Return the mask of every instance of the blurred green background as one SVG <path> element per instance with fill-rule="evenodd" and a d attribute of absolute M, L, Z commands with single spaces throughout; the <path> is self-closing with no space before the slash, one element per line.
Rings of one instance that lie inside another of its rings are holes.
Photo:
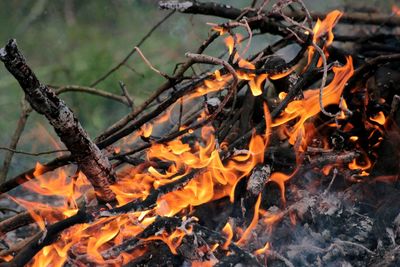
<path fill-rule="evenodd" d="M 84 1 L 74 0 L 15 0 L 11 1 L 0 1 L 0 46 L 4 45 L 8 39 L 15 38 L 32 68 L 43 83 L 55 85 L 81 85 L 88 86 L 119 62 L 152 27 L 166 15 L 168 11 L 159 10 L 155 0 L 88 0 Z M 176 63 L 184 61 L 184 52 L 194 51 L 207 36 L 210 28 L 204 22 L 219 22 L 216 18 L 186 15 L 175 13 L 145 42 L 141 49 L 146 57 L 161 71 L 171 74 Z M 61 96 L 74 111 L 93 138 L 129 111 L 127 107 L 117 102 L 84 93 L 66 93 Z M 134 55 L 128 62 L 128 66 L 125 66 L 95 87 L 118 94 L 122 93 L 117 82 L 123 81 L 138 105 L 161 84 L 162 79 L 147 67 L 138 56 Z M 20 104 L 23 93 L 14 79 L 1 64 L 0 73 L 0 146 L 8 146 L 20 113 Z M 36 152 L 53 149 L 54 143 L 58 141 L 45 119 L 33 111 L 17 149 Z M 30 157 L 23 155 L 15 155 L 9 174 L 11 176 L 27 168 L 32 167 L 35 161 L 44 162 L 53 156 Z M 343 7 L 353 1 L 333 1 L 311 0 L 306 2 L 311 10 L 322 10 L 333 7 Z M 231 4 L 240 7 L 248 6 L 251 0 L 219 1 L 214 2 Z M 367 2 L 376 6 L 381 5 L 388 9 L 394 0 L 386 1 L 363 1 L 356 4 Z M 4 152 L 0 150 L 0 169 L 2 165 Z"/>

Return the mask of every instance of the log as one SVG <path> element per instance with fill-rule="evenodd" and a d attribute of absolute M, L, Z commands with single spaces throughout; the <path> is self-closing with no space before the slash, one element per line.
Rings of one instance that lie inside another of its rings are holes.
<path fill-rule="evenodd" d="M 27 100 L 35 111 L 45 116 L 53 127 L 61 140 L 66 146 L 77 163 L 78 167 L 87 178 L 93 186 L 99 201 L 104 202 L 110 202 L 115 200 L 115 196 L 109 187 L 110 182 L 114 182 L 115 178 L 112 167 L 108 159 L 102 153 L 95 143 L 93 143 L 88 134 L 83 128 L 71 109 L 47 86 L 41 83 L 31 69 L 27 64 L 23 55 L 18 49 L 16 41 L 13 39 L 7 43 L 5 47 L 0 49 L 0 59 L 4 64 L 7 69 L 16 79 L 25 93 Z"/>

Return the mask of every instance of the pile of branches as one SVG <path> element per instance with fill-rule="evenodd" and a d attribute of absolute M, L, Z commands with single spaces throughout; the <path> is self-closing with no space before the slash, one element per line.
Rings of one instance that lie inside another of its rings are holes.
<path fill-rule="evenodd" d="M 110 264 L 134 266 L 139 265 L 182 265 L 186 263 L 231 266 L 241 263 L 247 266 L 262 266 L 266 261 L 273 266 L 309 266 L 344 263 L 360 266 L 367 264 L 398 264 L 400 229 L 399 204 L 399 116 L 400 71 L 399 36 L 400 16 L 352 12 L 311 13 L 301 0 L 280 0 L 270 8 L 267 1 L 253 1 L 249 7 L 242 9 L 210 2 L 184 1 L 160 1 L 159 8 L 173 10 L 152 29 L 124 59 L 90 86 L 63 86 L 56 88 L 40 82 L 20 51 L 15 40 L 10 40 L 0 51 L 0 59 L 26 92 L 21 117 L 4 164 L 2 177 L 6 176 L 9 165 L 29 113 L 34 110 L 47 118 L 69 153 L 5 181 L 0 187 L 0 193 L 4 194 L 21 185 L 33 183 L 39 179 L 39 186 L 45 187 L 40 177 L 56 173 L 60 168 L 77 167 L 66 182 L 80 188 L 68 200 L 69 209 L 62 209 L 45 202 L 45 208 L 18 199 L 16 194 L 12 198 L 28 210 L 0 221 L 0 235 L 7 237 L 0 244 L 1 266 L 42 265 L 51 261 L 61 265 Z M 139 48 L 155 29 L 176 11 L 188 14 L 201 14 L 227 19 L 225 23 L 213 24 L 212 32 L 195 53 L 186 53 L 187 61 L 179 65 L 172 75 L 161 72 L 143 55 Z M 58 95 L 67 91 L 81 91 L 113 99 L 131 107 L 132 111 L 92 140 L 71 110 Z M 157 74 L 167 79 L 141 106 L 135 106 L 126 86 L 121 82 L 122 95 L 116 95 L 94 88 L 125 64 L 135 52 Z M 170 147 L 177 142 L 184 151 L 198 155 L 212 143 L 208 163 L 196 167 L 190 166 L 190 159 L 183 164 L 163 156 L 162 151 L 168 147 L 179 158 L 182 153 Z M 143 192 L 123 192 L 133 195 L 124 199 L 121 188 L 147 182 L 138 178 L 143 173 L 168 178 L 153 183 L 150 188 L 142 188 Z M 184 202 L 178 192 L 189 192 L 191 186 L 206 187 L 208 173 L 213 181 L 204 191 L 210 194 L 206 201 L 197 202 L 200 196 Z M 219 57 L 206 55 L 207 47 L 224 37 L 230 51 Z M 259 35 L 279 35 L 279 41 L 267 44 L 258 52 L 249 49 Z M 218 180 L 219 175 L 226 178 L 229 174 L 218 174 L 234 164 L 251 166 L 250 170 L 236 169 L 234 183 Z M 217 67 L 200 74 L 191 71 L 195 64 L 209 64 Z M 297 53 L 290 59 L 284 58 L 279 52 L 290 46 Z M 115 223 L 117 229 L 107 238 L 96 235 L 107 229 L 113 229 Z M 175 193 L 177 207 L 169 207 L 168 196 Z M 23 241 L 9 240 L 19 232 L 26 231 Z M 79 232 L 83 226 L 81 240 L 72 240 L 75 232 Z M 234 32 L 243 28 L 247 35 L 244 39 Z M 321 19 L 319 31 L 313 27 L 317 18 Z M 332 45 L 332 27 L 338 29 Z M 332 100 L 328 97 L 338 91 L 343 92 Z M 26 227 L 36 222 L 40 229 Z M 171 124 L 161 118 L 165 115 L 169 116 Z M 132 229 L 123 228 L 123 224 L 130 225 Z M 125 230 L 132 233 L 128 238 Z"/>

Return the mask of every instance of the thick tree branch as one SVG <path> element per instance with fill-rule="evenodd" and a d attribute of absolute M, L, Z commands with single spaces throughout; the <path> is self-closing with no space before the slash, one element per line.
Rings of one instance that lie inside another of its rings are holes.
<path fill-rule="evenodd" d="M 279 14 L 268 14 L 268 19 L 265 13 L 256 14 L 258 13 L 253 10 L 247 10 L 247 11 L 236 8 L 230 5 L 226 5 L 212 2 L 202 2 L 191 0 L 179 2 L 177 1 L 170 0 L 168 1 L 160 1 L 159 5 L 161 9 L 176 10 L 182 13 L 193 14 L 198 14 L 214 16 L 230 19 L 235 19 L 240 16 L 253 17 L 259 16 L 262 19 L 258 21 L 258 24 L 252 25 L 257 27 L 261 30 L 267 30 L 266 25 L 268 21 L 272 23 L 272 19 L 279 20 L 285 19 Z M 400 26 L 400 17 L 396 16 L 390 16 L 390 14 L 373 14 L 354 12 L 346 12 L 341 18 L 341 23 L 353 24 L 358 23 L 374 25 Z M 285 12 L 285 15 L 298 21 L 304 19 L 306 13 L 297 11 L 295 12 Z M 326 17 L 327 13 L 319 12 L 310 12 L 311 18 L 315 20 L 317 19 Z"/>
<path fill-rule="evenodd" d="M 100 150 L 92 141 L 77 119 L 67 105 L 49 88 L 45 85 L 40 83 L 36 76 L 27 64 L 21 52 L 19 51 L 15 40 L 10 40 L 4 48 L 0 49 L 0 59 L 8 70 L 17 80 L 25 93 L 27 101 L 31 104 L 32 108 L 46 117 L 54 128 L 57 134 L 68 149 L 77 163 L 79 168 L 87 177 L 93 186 L 99 200 L 107 202 L 115 200 L 115 196 L 109 187 L 109 183 L 115 180 L 114 174 L 110 163 Z"/>

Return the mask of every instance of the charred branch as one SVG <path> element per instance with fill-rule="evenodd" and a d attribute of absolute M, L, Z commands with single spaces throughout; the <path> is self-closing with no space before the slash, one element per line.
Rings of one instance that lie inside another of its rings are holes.
<path fill-rule="evenodd" d="M 212 2 L 186 1 L 179 2 L 177 1 L 160 1 L 159 5 L 161 9 L 176 10 L 182 13 L 197 14 L 216 16 L 229 19 L 235 19 L 242 16 L 251 17 L 264 16 L 269 15 L 270 19 L 283 20 L 282 16 L 277 14 L 265 14 L 263 10 L 258 15 L 255 9 L 241 10 L 229 5 L 220 4 Z M 361 24 L 395 26 L 400 26 L 400 18 L 397 16 L 392 16 L 389 14 L 372 14 L 356 12 L 346 12 L 341 19 L 342 23 L 354 24 L 361 23 Z M 303 20 L 305 17 L 305 13 L 301 11 L 294 12 L 284 12 L 285 15 L 299 21 Z M 311 18 L 315 20 L 326 17 L 327 13 L 317 12 L 310 12 Z"/>

